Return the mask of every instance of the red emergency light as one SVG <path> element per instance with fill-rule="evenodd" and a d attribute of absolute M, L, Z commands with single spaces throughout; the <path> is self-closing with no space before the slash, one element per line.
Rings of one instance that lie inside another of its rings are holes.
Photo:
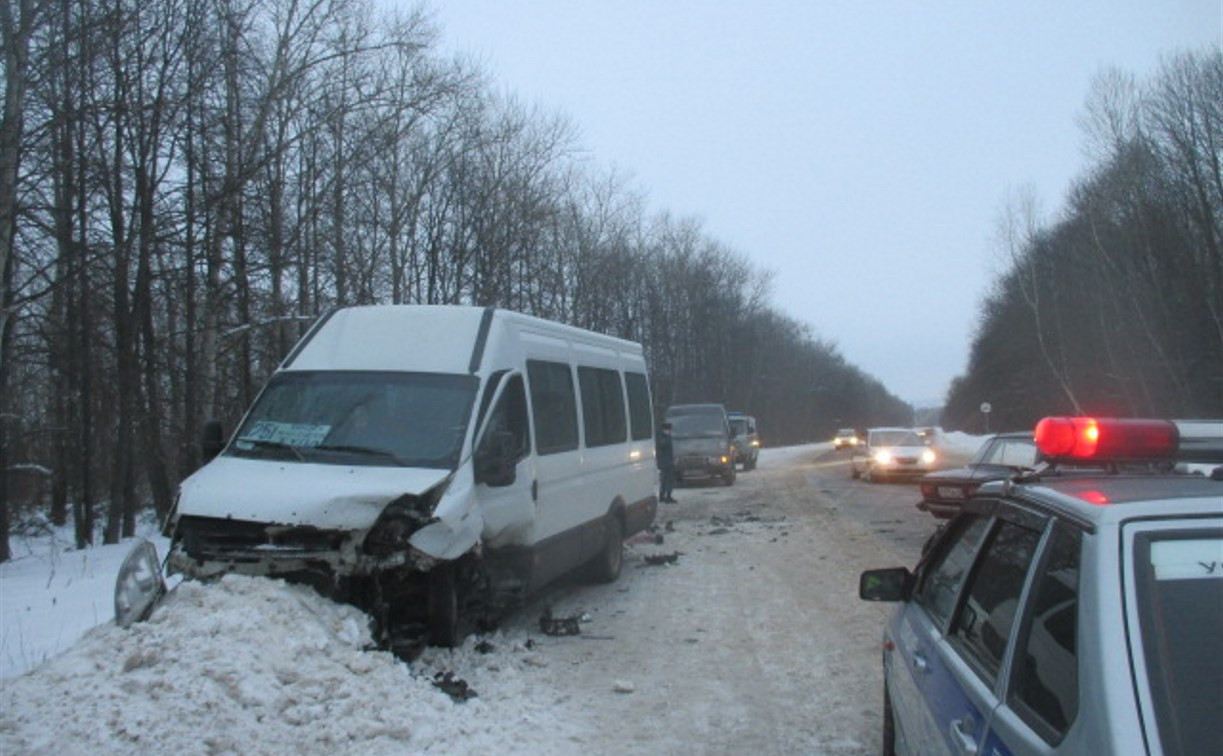
<path fill-rule="evenodd" d="M 1175 457 L 1179 443 L 1179 432 L 1176 424 L 1168 420 L 1071 417 L 1045 417 L 1035 427 L 1035 442 L 1039 451 L 1048 458 L 1084 461 L 1133 461 L 1170 459 Z"/>

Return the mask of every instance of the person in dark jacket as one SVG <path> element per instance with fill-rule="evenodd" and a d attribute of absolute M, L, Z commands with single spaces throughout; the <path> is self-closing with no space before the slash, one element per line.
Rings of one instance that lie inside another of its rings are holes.
<path fill-rule="evenodd" d="M 676 503 L 672 495 L 675 475 L 672 430 L 672 423 L 665 422 L 660 425 L 660 429 L 656 441 L 656 463 L 660 473 L 660 502 Z"/>

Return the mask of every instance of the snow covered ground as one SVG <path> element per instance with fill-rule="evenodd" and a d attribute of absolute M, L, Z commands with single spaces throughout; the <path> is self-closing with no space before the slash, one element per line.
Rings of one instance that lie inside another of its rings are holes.
<path fill-rule="evenodd" d="M 113 624 L 113 589 L 116 572 L 132 543 L 73 551 L 69 534 L 50 532 L 11 539 L 15 558 L 0 569 L 0 753 L 285 753 L 571 753 L 580 749 L 606 753 L 606 743 L 590 743 L 587 718 L 599 713 L 561 685 L 540 684 L 540 670 L 550 664 L 527 624 L 467 640 L 462 649 L 428 651 L 410 664 L 372 648 L 368 618 L 357 610 L 325 600 L 308 589 L 276 581 L 232 576 L 211 584 L 181 583 L 149 621 L 123 630 Z M 763 450 L 761 471 L 796 465 L 827 444 Z M 715 502 L 746 494 L 765 476 L 744 476 L 742 486 L 684 492 Z M 611 696 L 633 693 L 632 670 L 598 683 Z M 981 438 L 949 433 L 945 443 L 971 455 Z M 635 574 L 606 589 L 622 593 L 639 590 Z M 450 695 L 465 684 L 478 694 L 467 700 Z M 642 561 L 630 543 L 626 569 Z M 549 682 L 570 673 L 553 668 L 545 677 Z M 861 752 L 852 742 L 836 752 Z M 152 536 L 162 555 L 165 539 Z M 609 601 L 629 600 L 608 592 Z M 436 683 L 452 682 L 449 693 Z"/>

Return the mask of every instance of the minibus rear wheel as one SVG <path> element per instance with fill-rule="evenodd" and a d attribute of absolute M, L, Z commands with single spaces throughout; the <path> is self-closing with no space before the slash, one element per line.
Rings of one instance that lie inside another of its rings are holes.
<path fill-rule="evenodd" d="M 605 531 L 606 537 L 603 549 L 591 562 L 589 571 L 590 579 L 596 582 L 605 583 L 613 582 L 618 579 L 622 566 L 623 556 L 624 529 L 618 516 L 611 514 L 607 519 Z"/>

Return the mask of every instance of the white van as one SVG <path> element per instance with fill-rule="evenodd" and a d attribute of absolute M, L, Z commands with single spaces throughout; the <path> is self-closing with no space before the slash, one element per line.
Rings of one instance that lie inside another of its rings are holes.
<path fill-rule="evenodd" d="M 340 309 L 318 321 L 271 377 L 223 451 L 183 483 L 168 526 L 172 540 L 168 571 L 204 578 L 231 572 L 294 578 L 367 609 L 378 619 L 384 642 L 390 646 L 426 635 L 435 644 L 454 645 L 476 621 L 493 617 L 554 578 L 582 566 L 598 580 L 614 581 L 620 573 L 623 539 L 652 523 L 656 508 L 652 406 L 641 345 L 501 309 L 454 306 L 371 306 Z"/>

